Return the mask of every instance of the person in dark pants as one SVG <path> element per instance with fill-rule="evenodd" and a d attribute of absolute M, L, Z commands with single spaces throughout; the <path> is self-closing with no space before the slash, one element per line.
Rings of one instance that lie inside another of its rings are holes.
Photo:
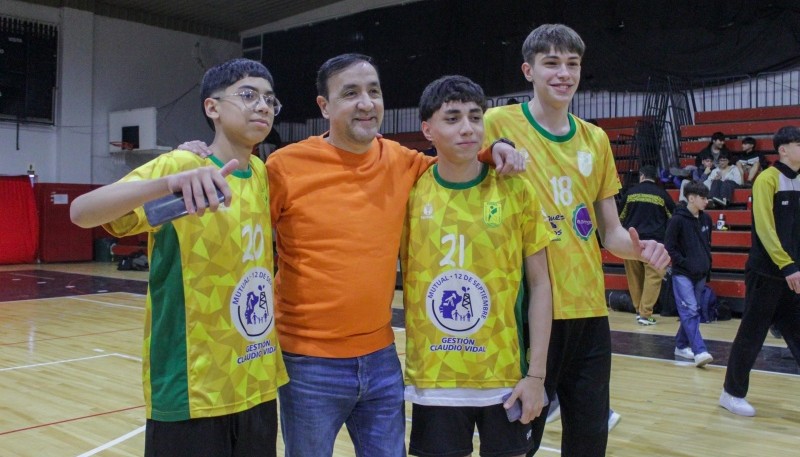
<path fill-rule="evenodd" d="M 640 239 L 650 239 L 663 242 L 667 223 L 675 209 L 675 203 L 662 187 L 656 184 L 657 171 L 653 165 L 643 165 L 639 171 L 639 184 L 631 188 L 624 198 L 620 217 L 623 227 L 628 228 L 634 227 L 639 233 Z M 665 272 L 637 259 L 624 259 L 625 271 L 633 304 L 636 309 L 636 320 L 641 325 L 654 325 L 656 321 L 652 314 L 661 289 L 661 285 Z"/>
<path fill-rule="evenodd" d="M 720 406 L 737 415 L 755 416 L 755 408 L 745 399 L 749 386 L 749 375 L 760 351 L 769 328 L 773 323 L 777 326 L 795 359 L 800 362 L 800 176 L 800 128 L 788 126 L 778 130 L 773 138 L 774 146 L 779 155 L 779 161 L 758 175 L 753 187 L 753 241 L 745 271 L 745 308 L 740 325 L 732 346 L 723 389 L 719 401 Z"/>
<path fill-rule="evenodd" d="M 663 245 L 653 240 L 640 240 L 635 229 L 626 230 L 622 227 L 614 197 L 621 188 L 608 137 L 603 130 L 569 113 L 569 106 L 580 82 L 584 42 L 574 30 L 561 24 L 544 24 L 533 30 L 524 42 L 522 70 L 525 77 L 533 86 L 534 96 L 528 103 L 491 108 L 484 117 L 486 137 L 506 137 L 528 154 L 527 176 L 542 200 L 542 208 L 556 237 L 548 247 L 547 255 L 553 291 L 553 322 L 545 373 L 529 373 L 545 377 L 544 386 L 549 399 L 558 394 L 563 428 L 561 452 L 562 457 L 605 456 L 608 436 L 611 342 L 598 235 L 606 249 L 623 259 L 638 259 L 663 269 L 670 261 Z M 547 414 L 533 420 L 533 436 L 536 448 L 540 445 Z"/>

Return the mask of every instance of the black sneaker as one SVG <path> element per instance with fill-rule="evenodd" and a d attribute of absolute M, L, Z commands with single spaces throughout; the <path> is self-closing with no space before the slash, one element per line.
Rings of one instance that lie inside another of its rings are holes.
<path fill-rule="evenodd" d="M 726 198 L 722 198 L 714 197 L 712 199 L 715 204 L 716 207 L 724 208 L 727 206 L 727 202 Z"/>

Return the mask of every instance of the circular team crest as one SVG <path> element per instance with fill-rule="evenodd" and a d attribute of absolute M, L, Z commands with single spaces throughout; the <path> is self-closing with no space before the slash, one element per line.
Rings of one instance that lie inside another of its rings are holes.
<path fill-rule="evenodd" d="M 251 341 L 260 341 L 273 330 L 274 322 L 274 302 L 272 289 L 273 281 L 271 273 L 266 269 L 259 267 L 250 270 L 244 275 L 235 289 L 231 299 L 230 308 L 232 322 L 243 337 Z"/>
<path fill-rule="evenodd" d="M 440 330 L 448 334 L 465 336 L 477 332 L 484 324 L 489 313 L 491 305 L 487 288 L 481 279 L 470 272 L 463 270 L 449 270 L 438 275 L 429 286 L 426 296 L 428 319 Z"/>
<path fill-rule="evenodd" d="M 573 228 L 577 235 L 584 240 L 588 240 L 592 233 L 594 228 L 590 213 L 585 204 L 582 203 L 578 205 L 573 213 Z"/>

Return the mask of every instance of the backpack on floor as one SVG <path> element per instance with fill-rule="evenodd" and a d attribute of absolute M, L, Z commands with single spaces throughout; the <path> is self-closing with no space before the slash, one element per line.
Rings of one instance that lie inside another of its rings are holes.
<path fill-rule="evenodd" d="M 606 295 L 608 307 L 616 311 L 632 313 L 636 312 L 630 296 L 627 292 L 613 291 L 607 291 Z"/>
<path fill-rule="evenodd" d="M 706 284 L 700 295 L 698 305 L 698 313 L 700 317 L 700 321 L 704 323 L 709 323 L 717 320 L 718 316 L 718 300 L 713 290 Z"/>
<path fill-rule="evenodd" d="M 717 302 L 717 321 L 726 321 L 732 319 L 732 311 L 728 301 L 723 298 L 718 297 Z"/>
<path fill-rule="evenodd" d="M 660 315 L 665 317 L 670 316 L 678 316 L 677 308 L 674 295 L 673 288 L 672 272 L 668 269 L 663 279 L 657 303 Z"/>

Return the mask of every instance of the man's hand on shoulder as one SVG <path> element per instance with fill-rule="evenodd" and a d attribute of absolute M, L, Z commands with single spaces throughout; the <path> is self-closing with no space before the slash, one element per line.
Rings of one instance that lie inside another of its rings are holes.
<path fill-rule="evenodd" d="M 179 145 L 176 149 L 189 151 L 199 156 L 204 158 L 212 155 L 212 152 L 206 143 L 202 141 L 198 140 L 194 140 L 186 142 Z"/>
<path fill-rule="evenodd" d="M 526 156 L 520 152 L 516 150 L 515 146 L 508 140 L 501 139 L 492 143 L 492 159 L 495 163 L 497 172 L 501 175 L 513 175 L 518 174 L 524 171 L 526 166 Z"/>

